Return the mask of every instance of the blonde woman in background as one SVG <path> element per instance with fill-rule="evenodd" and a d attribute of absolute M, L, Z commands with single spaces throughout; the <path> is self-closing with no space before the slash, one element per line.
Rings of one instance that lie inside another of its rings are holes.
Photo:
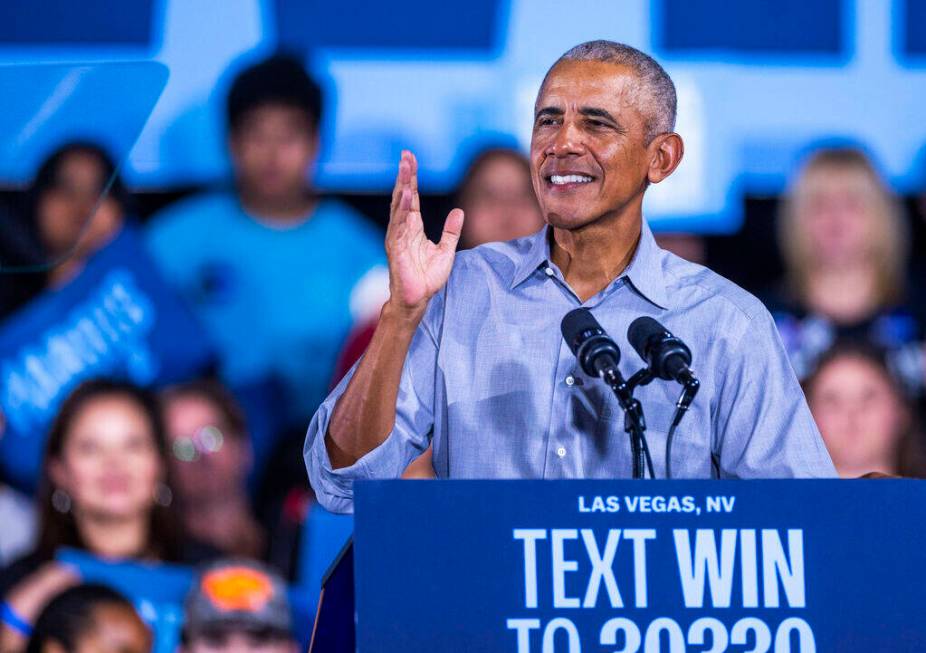
<path fill-rule="evenodd" d="M 861 150 L 850 148 L 819 149 L 807 160 L 788 192 L 779 217 L 779 241 L 786 269 L 786 282 L 769 304 L 796 372 L 802 379 L 813 369 L 820 355 L 836 342 L 846 340 L 869 343 L 886 350 L 891 369 L 901 378 L 907 392 L 922 397 L 926 378 L 926 355 L 923 344 L 926 334 L 924 307 L 908 304 L 906 286 L 909 241 L 908 228 L 899 202 L 887 187 L 872 163 Z"/>

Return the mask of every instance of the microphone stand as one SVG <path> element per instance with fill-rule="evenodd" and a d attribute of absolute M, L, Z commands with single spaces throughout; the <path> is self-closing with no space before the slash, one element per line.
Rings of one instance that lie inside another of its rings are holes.
<path fill-rule="evenodd" d="M 649 369 L 646 368 L 637 372 L 628 380 L 624 380 L 621 374 L 606 370 L 601 377 L 612 389 L 625 415 L 624 427 L 630 439 L 632 458 L 632 477 L 636 479 L 644 479 L 644 469 L 648 470 L 651 478 L 655 478 L 654 470 L 645 435 L 646 425 L 641 403 L 633 396 L 633 392 L 638 385 L 644 385 L 652 381 L 653 377 Z"/>

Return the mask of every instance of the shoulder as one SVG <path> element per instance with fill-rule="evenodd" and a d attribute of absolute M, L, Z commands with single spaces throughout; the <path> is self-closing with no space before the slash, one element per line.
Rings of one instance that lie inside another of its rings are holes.
<path fill-rule="evenodd" d="M 211 233 L 214 238 L 216 228 L 228 223 L 232 217 L 241 212 L 233 195 L 227 192 L 209 192 L 183 199 L 167 207 L 152 217 L 148 224 L 147 233 L 149 240 L 156 242 L 161 240 L 174 238 L 179 234 L 186 236 L 199 232 L 205 234 Z"/>
<path fill-rule="evenodd" d="M 315 211 L 314 220 L 324 225 L 327 230 L 341 234 L 361 243 L 374 244 L 381 250 L 383 249 L 384 233 L 373 221 L 352 207 L 340 200 L 333 198 L 325 198 L 320 201 Z"/>
<path fill-rule="evenodd" d="M 704 266 L 690 262 L 666 251 L 662 251 L 662 265 L 671 299 L 681 310 L 704 303 L 713 311 L 718 311 L 725 316 L 747 323 L 768 317 L 769 313 L 765 305 L 755 296 L 728 279 Z"/>
<path fill-rule="evenodd" d="M 487 275 L 507 284 L 511 283 L 520 265 L 528 255 L 531 248 L 533 235 L 509 241 L 489 243 L 458 252 L 454 266 L 453 274 L 457 276 L 471 276 L 478 275 L 485 279 Z"/>

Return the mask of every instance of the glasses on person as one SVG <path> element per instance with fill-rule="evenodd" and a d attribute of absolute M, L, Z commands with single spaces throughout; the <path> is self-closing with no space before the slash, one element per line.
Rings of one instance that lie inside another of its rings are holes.
<path fill-rule="evenodd" d="M 225 436 L 219 427 L 212 425 L 208 425 L 198 429 L 190 436 L 181 436 L 174 439 L 171 446 L 172 453 L 175 458 L 183 462 L 194 462 L 202 457 L 216 453 L 221 450 L 225 440 Z"/>

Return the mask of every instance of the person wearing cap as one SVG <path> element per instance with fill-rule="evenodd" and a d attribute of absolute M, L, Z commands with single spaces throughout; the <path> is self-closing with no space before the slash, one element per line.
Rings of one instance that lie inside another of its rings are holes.
<path fill-rule="evenodd" d="M 228 559 L 211 563 L 200 573 L 185 600 L 182 643 L 178 653 L 296 653 L 297 645 L 292 632 L 292 618 L 284 581 L 275 573 L 256 561 Z"/>

